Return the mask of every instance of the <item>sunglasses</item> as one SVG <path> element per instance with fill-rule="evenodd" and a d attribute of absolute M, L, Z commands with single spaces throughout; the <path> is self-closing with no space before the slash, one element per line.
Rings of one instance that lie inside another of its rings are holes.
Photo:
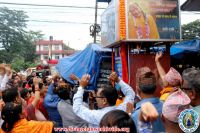
<path fill-rule="evenodd" d="M 193 89 L 191 88 L 189 88 L 181 87 L 181 90 L 186 90 L 184 91 L 191 90 Z"/>
<path fill-rule="evenodd" d="M 104 98 L 106 97 L 100 96 L 94 96 L 94 98 Z"/>

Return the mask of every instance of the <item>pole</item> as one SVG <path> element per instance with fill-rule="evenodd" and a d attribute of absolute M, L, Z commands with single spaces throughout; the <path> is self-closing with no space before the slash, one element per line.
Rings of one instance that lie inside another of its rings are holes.
<path fill-rule="evenodd" d="M 52 58 L 52 46 L 53 36 L 50 36 L 49 38 L 50 42 L 49 47 L 49 57 L 51 61 Z"/>
<path fill-rule="evenodd" d="M 98 4 L 98 0 L 96 0 L 95 5 L 95 17 L 94 30 L 94 43 L 96 43 L 96 33 L 97 19 L 97 14 Z"/>

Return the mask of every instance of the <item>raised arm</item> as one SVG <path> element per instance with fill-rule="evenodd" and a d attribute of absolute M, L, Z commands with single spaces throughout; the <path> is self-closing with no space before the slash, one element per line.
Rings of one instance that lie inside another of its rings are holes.
<path fill-rule="evenodd" d="M 110 81 L 114 82 L 119 84 L 121 88 L 121 90 L 125 96 L 123 103 L 118 106 L 118 109 L 123 109 L 121 110 L 126 111 L 126 105 L 128 102 L 132 103 L 134 102 L 135 94 L 135 93 L 131 87 L 118 77 L 117 73 L 116 72 L 112 72 L 109 77 Z"/>
<path fill-rule="evenodd" d="M 9 80 L 10 78 L 11 80 L 12 73 L 11 68 L 7 66 L 5 68 L 5 75 L 4 75 L 1 83 L 0 84 L 0 90 L 2 91 L 6 89 L 6 85 Z"/>
<path fill-rule="evenodd" d="M 79 82 L 80 82 L 80 87 L 79 85 L 78 90 L 74 96 L 73 101 L 73 110 L 77 116 L 78 115 L 81 118 L 86 121 L 90 124 L 98 126 L 101 117 L 99 116 L 100 114 L 98 110 L 91 110 L 83 105 L 83 98 L 84 88 L 89 84 L 90 76 L 91 75 L 86 74 L 85 76 L 84 74 Z"/>
<path fill-rule="evenodd" d="M 40 95 L 39 82 L 39 78 L 35 77 L 33 79 L 33 83 L 35 87 L 35 96 L 33 102 L 32 100 L 32 104 L 35 108 L 36 107 L 40 99 Z"/>
<path fill-rule="evenodd" d="M 165 87 L 169 84 L 168 83 L 165 79 L 164 77 L 166 74 L 166 73 L 162 66 L 160 62 L 160 60 L 162 57 L 162 52 L 160 52 L 156 54 L 155 59 L 155 63 L 160 77 L 162 81 L 164 87 Z"/>

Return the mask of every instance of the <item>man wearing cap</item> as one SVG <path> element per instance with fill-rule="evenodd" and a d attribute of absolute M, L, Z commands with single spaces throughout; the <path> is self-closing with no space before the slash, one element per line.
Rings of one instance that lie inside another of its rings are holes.
<path fill-rule="evenodd" d="M 165 129 L 167 133 L 181 133 L 182 131 L 179 126 L 178 122 L 178 118 L 180 114 L 183 110 L 188 109 L 190 104 L 190 99 L 184 92 L 179 89 L 179 90 L 175 92 L 168 96 L 168 97 L 164 103 L 163 105 L 162 114 L 162 119 L 165 126 Z"/>
<path fill-rule="evenodd" d="M 162 107 L 163 103 L 157 98 L 155 97 L 154 93 L 156 89 L 156 78 L 155 76 L 148 67 L 142 67 L 137 70 L 136 77 L 136 90 L 138 94 L 141 98 L 141 101 L 136 104 L 136 106 L 135 110 L 132 115 L 132 119 L 133 119 L 136 125 L 138 131 L 141 129 L 139 122 L 138 124 L 139 118 L 139 113 L 141 109 L 141 105 L 146 102 L 149 102 L 153 104 L 157 110 L 159 115 L 158 119 L 154 122 L 152 123 L 153 129 L 153 133 L 162 132 L 164 132 L 165 131 L 164 126 L 161 119 Z"/>
<path fill-rule="evenodd" d="M 175 91 L 179 89 L 182 82 L 182 78 L 180 74 L 177 70 L 172 67 L 171 67 L 167 73 L 165 71 L 160 62 L 160 60 L 162 57 L 162 53 L 157 53 L 155 57 L 155 62 L 159 75 L 159 76 L 161 80 L 162 87 L 163 87 L 161 92 L 159 93 L 161 94 L 160 99 L 161 101 L 165 101 L 168 96 Z"/>
<path fill-rule="evenodd" d="M 183 83 L 181 89 L 188 95 L 191 100 L 191 105 L 193 108 L 199 115 L 200 117 L 200 70 L 199 70 L 195 68 L 188 68 L 184 70 L 182 74 L 183 79 Z M 199 127 L 196 131 L 196 132 L 200 132 L 200 128 Z"/>

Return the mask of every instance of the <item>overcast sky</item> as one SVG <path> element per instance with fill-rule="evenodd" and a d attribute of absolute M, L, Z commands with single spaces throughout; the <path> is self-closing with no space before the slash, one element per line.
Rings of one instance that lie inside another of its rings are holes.
<path fill-rule="evenodd" d="M 6 6 L 9 8 L 19 10 L 23 10 L 26 12 L 29 17 L 30 22 L 28 24 L 28 29 L 36 31 L 40 30 L 44 34 L 46 39 L 49 39 L 49 36 L 52 35 L 54 40 L 64 40 L 64 43 L 68 45 L 73 48 L 81 50 L 85 48 L 88 43 L 93 42 L 93 38 L 89 35 L 89 29 L 90 25 L 94 23 L 94 19 L 95 9 L 93 8 L 80 8 L 58 7 L 48 7 L 30 6 L 14 5 L 0 4 L 0 6 Z M 31 4 L 54 5 L 70 6 L 95 7 L 95 0 L 1 0 L 0 2 L 21 3 Z M 188 23 L 197 19 L 200 18 L 200 14 L 196 14 L 186 12 L 182 12 L 181 15 L 181 23 L 184 24 Z M 98 12 L 98 22 L 100 25 L 100 15 L 103 13 L 104 9 L 99 9 Z M 108 4 L 106 3 L 99 3 L 99 7 L 106 8 Z M 180 0 L 181 5 L 185 0 Z M 41 21 L 43 22 L 38 22 Z"/>

